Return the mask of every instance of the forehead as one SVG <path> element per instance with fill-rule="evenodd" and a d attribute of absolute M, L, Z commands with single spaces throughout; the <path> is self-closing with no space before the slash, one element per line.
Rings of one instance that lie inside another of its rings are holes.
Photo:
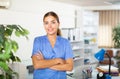
<path fill-rule="evenodd" d="M 49 15 L 50 16 L 45 17 L 44 21 L 51 20 L 55 20 L 57 19 L 53 16 Z"/>

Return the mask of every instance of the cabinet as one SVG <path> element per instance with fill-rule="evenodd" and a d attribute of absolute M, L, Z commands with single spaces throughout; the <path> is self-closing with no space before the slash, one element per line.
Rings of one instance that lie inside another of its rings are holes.
<path fill-rule="evenodd" d="M 69 72 L 66 73 L 69 75 L 68 78 L 69 79 L 73 79 L 70 77 L 69 76 L 73 76 L 70 74 L 74 74 L 76 68 L 79 66 L 84 64 L 84 40 L 80 38 L 83 36 L 81 35 L 80 28 L 63 28 L 61 29 L 62 35 L 62 36 L 70 41 L 74 56 L 74 66 L 73 71 Z"/>
<path fill-rule="evenodd" d="M 68 75 L 73 74 L 75 73 L 73 72 L 75 72 L 77 67 L 82 66 L 83 66 L 84 62 L 84 41 L 85 40 L 81 39 L 82 35 L 80 31 L 80 28 L 76 28 L 78 27 L 74 28 L 63 28 L 61 29 L 62 33 L 62 36 L 70 41 L 74 56 L 74 67 L 72 72 L 67 72 Z"/>
<path fill-rule="evenodd" d="M 81 39 L 79 38 L 81 37 L 80 32 L 80 28 L 63 28 L 61 29 L 62 33 L 62 36 L 70 41 L 72 49 L 74 54 L 74 58 L 76 58 L 83 57 L 84 51 L 84 41 Z"/>
<path fill-rule="evenodd" d="M 84 59 L 88 61 L 85 61 L 85 65 L 86 63 L 90 63 L 95 62 L 94 55 L 95 51 L 96 53 L 98 49 L 98 40 L 97 42 L 98 36 L 98 32 L 99 20 L 99 16 L 98 12 L 96 12 L 89 10 L 78 10 L 77 13 L 76 17 L 77 15 L 77 20 L 76 24 L 78 28 L 79 26 L 81 30 L 82 28 L 81 32 L 82 30 L 83 35 L 82 39 L 84 40 Z"/>
<path fill-rule="evenodd" d="M 70 41 L 73 51 L 75 59 L 77 57 L 82 58 L 84 59 L 83 64 L 87 64 L 90 63 L 95 62 L 94 53 L 97 52 L 98 48 L 98 40 L 97 42 L 98 36 L 98 32 L 99 20 L 99 16 L 98 12 L 95 12 L 87 10 L 79 10 L 81 11 L 76 11 L 76 27 L 72 28 L 63 28 L 61 29 L 62 31 L 63 36 L 62 34 L 62 36 L 66 38 Z"/>
<path fill-rule="evenodd" d="M 95 62 L 94 59 L 95 61 L 94 57 L 94 53 L 97 52 L 98 48 L 98 40 L 97 42 L 98 36 L 98 31 L 99 21 L 98 12 L 88 11 L 84 11 L 83 14 L 83 31 L 84 45 L 84 51 L 85 59 L 91 60 L 90 61 L 90 63 Z"/>
<path fill-rule="evenodd" d="M 81 11 L 76 11 L 76 21 L 75 23 L 76 27 L 72 28 L 63 28 L 61 29 L 62 31 L 63 36 L 62 34 L 62 36 L 66 38 L 70 41 L 74 55 L 74 63 L 73 76 L 81 78 L 80 75 L 76 75 L 78 74 L 78 69 L 81 74 L 83 72 L 81 71 L 87 67 L 90 67 L 91 64 L 92 66 L 96 64 L 93 63 L 97 61 L 96 60 L 94 56 L 94 53 L 96 53 L 98 49 L 98 41 L 97 43 L 98 35 L 98 30 L 99 20 L 99 16 L 97 12 L 90 11 L 86 10 L 79 10 Z"/>

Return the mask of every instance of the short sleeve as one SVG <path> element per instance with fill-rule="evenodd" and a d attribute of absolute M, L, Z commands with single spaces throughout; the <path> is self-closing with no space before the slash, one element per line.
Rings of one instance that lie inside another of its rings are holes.
<path fill-rule="evenodd" d="M 32 54 L 33 55 L 39 52 L 40 48 L 39 50 L 40 46 L 40 42 L 38 38 L 35 38 L 33 43 L 33 47 Z"/>
<path fill-rule="evenodd" d="M 64 44 L 66 44 L 65 47 L 65 59 L 73 58 L 73 52 L 69 41 L 68 41 Z"/>

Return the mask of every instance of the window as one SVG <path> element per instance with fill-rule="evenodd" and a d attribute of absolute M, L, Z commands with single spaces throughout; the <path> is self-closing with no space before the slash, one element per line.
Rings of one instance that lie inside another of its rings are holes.
<path fill-rule="evenodd" d="M 98 11 L 99 13 L 99 25 L 98 40 L 98 46 L 100 47 L 104 47 L 109 48 L 113 47 L 112 34 L 112 28 L 115 27 L 119 22 L 120 24 L 120 10 L 102 10 Z"/>

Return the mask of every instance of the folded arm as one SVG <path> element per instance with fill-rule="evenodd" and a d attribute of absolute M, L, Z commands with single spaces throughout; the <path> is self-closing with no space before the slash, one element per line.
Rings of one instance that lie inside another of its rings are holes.
<path fill-rule="evenodd" d="M 65 63 L 63 64 L 58 64 L 50 67 L 51 69 L 63 71 L 71 71 L 73 68 L 73 59 L 72 58 L 65 60 Z"/>
<path fill-rule="evenodd" d="M 35 69 L 46 68 L 48 68 L 58 64 L 64 64 L 65 61 L 63 59 L 59 58 L 51 59 L 49 60 L 45 60 L 43 56 L 41 56 L 43 55 L 39 53 L 34 55 L 33 54 L 32 59 L 33 65 Z"/>
<path fill-rule="evenodd" d="M 39 53 L 37 54 L 32 56 L 32 60 L 34 68 L 36 69 L 45 68 L 49 68 L 54 70 L 67 71 L 71 71 L 73 68 L 73 60 L 74 59 L 70 58 L 66 60 L 60 59 L 62 58 L 58 58 L 47 60 L 45 60 L 43 56 L 41 56 L 43 55 Z"/>

